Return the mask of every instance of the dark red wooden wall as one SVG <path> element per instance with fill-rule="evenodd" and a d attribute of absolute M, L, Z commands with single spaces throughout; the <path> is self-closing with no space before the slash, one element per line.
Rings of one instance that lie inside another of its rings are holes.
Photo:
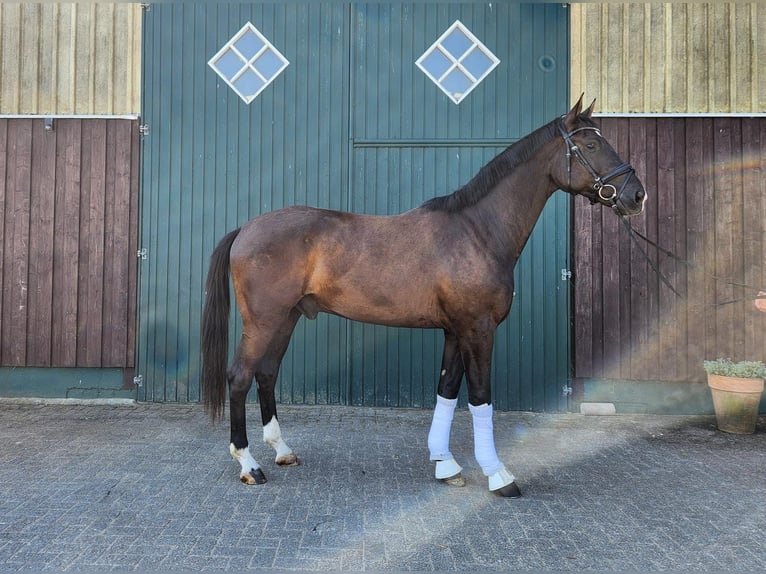
<path fill-rule="evenodd" d="M 0 366 L 89 367 L 133 367 L 136 320 L 136 251 L 138 222 L 139 140 L 137 119 L 55 119 L 52 131 L 45 130 L 43 118 L 0 118 L 0 297 Z"/>
<path fill-rule="evenodd" d="M 636 168 L 649 194 L 644 214 L 631 219 L 632 226 L 694 265 L 690 268 L 648 247 L 647 252 L 684 298 L 679 298 L 662 282 L 633 244 L 613 213 L 577 198 L 574 211 L 574 350 L 576 378 L 664 381 L 703 381 L 702 359 L 724 356 L 739 360 L 766 360 L 766 313 L 759 312 L 752 301 L 725 304 L 732 300 L 757 296 L 757 289 L 732 285 L 728 282 L 766 288 L 766 119 L 737 117 L 656 117 L 612 118 L 600 118 L 603 134 Z"/>

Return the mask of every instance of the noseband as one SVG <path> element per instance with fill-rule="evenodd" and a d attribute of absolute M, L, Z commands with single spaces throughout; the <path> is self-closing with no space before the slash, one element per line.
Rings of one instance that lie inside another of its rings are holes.
<path fill-rule="evenodd" d="M 601 136 L 600 130 L 595 127 L 587 126 L 576 129 L 568 133 L 560 121 L 558 128 L 567 146 L 567 167 L 569 183 L 571 185 L 571 158 L 573 154 L 586 169 L 594 180 L 592 187 L 598 198 L 590 198 L 591 203 L 596 203 L 599 199 L 613 208 L 617 208 L 617 202 L 631 178 L 635 176 L 635 169 L 629 163 L 622 163 L 603 176 L 598 175 L 576 144 L 572 141 L 572 136 L 581 131 L 590 130 Z M 610 181 L 625 174 L 628 174 L 618 191 Z"/>

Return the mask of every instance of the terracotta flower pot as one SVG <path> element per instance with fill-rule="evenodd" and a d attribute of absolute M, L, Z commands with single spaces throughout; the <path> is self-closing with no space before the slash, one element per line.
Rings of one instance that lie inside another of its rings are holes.
<path fill-rule="evenodd" d="M 759 378 L 739 378 L 708 374 L 708 384 L 711 390 L 717 422 L 717 426 L 721 431 L 739 434 L 750 434 L 754 433 L 758 417 L 758 412 L 761 395 L 764 388 L 764 380 Z"/>

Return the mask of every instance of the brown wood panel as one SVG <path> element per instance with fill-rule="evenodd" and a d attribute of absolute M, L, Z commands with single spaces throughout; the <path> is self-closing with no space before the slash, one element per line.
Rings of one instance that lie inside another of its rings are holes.
<path fill-rule="evenodd" d="M 685 298 L 676 297 L 660 280 L 608 210 L 593 211 L 584 201 L 574 202 L 575 331 L 575 377 L 580 378 L 681 381 L 703 381 L 702 359 L 726 356 L 736 359 L 766 360 L 766 314 L 759 312 L 752 301 L 726 302 L 755 296 L 758 288 L 766 289 L 766 184 L 761 176 L 766 170 L 766 119 L 762 118 L 600 118 L 602 130 L 623 157 L 629 157 L 649 192 L 645 213 L 630 220 L 633 227 L 692 264 L 690 268 L 646 246 L 647 253 Z"/>
<path fill-rule="evenodd" d="M 30 197 L 32 120 L 23 120 L 10 124 L 7 135 L 6 204 L 4 241 L 3 290 L 2 354 L 4 362 L 12 366 L 25 365 L 26 357 L 26 341 L 23 335 L 27 332 L 28 267 L 27 248 L 30 231 Z"/>
<path fill-rule="evenodd" d="M 45 131 L 42 119 L 0 119 L 0 236 L 4 237 L 0 257 L 0 366 L 99 367 L 132 367 L 134 363 L 137 273 L 136 262 L 139 150 L 137 121 L 112 119 L 55 119 L 54 131 Z"/>
<path fill-rule="evenodd" d="M 7 179 L 8 141 L 8 122 L 0 119 L 0 235 L 1 239 L 5 237 L 5 221 L 10 213 L 8 196 L 6 183 Z M 4 318 L 5 298 L 5 280 L 6 276 L 5 257 L 5 240 L 3 240 L 3 244 L 0 250 L 0 362 L 4 354 L 5 340 L 4 334 L 6 331 L 5 325 L 8 319 Z"/>
<path fill-rule="evenodd" d="M 53 270 L 55 199 L 56 132 L 46 132 L 42 121 L 34 121 L 33 126 L 32 184 L 30 225 L 35 232 L 30 234 L 29 247 L 29 328 L 27 334 L 27 365 L 51 366 L 51 346 L 50 327 L 52 319 L 53 289 Z"/>

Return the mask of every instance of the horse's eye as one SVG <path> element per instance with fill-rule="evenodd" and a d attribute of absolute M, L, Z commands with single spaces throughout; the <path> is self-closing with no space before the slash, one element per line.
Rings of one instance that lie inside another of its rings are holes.
<path fill-rule="evenodd" d="M 597 150 L 596 149 L 597 147 L 595 143 L 591 142 L 587 144 L 586 145 L 587 149 L 591 151 Z"/>

